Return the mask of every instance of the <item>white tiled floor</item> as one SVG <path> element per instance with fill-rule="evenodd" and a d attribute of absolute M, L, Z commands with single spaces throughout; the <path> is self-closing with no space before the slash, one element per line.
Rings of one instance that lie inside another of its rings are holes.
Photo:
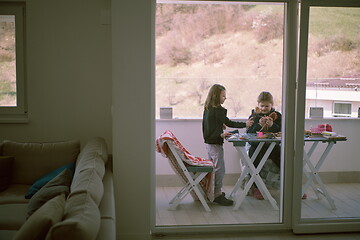
<path fill-rule="evenodd" d="M 194 201 L 190 195 L 184 199 L 175 211 L 168 210 L 169 204 L 169 200 L 174 196 L 180 188 L 170 187 L 158 187 L 156 194 L 156 225 L 160 226 L 183 225 L 235 224 L 254 223 L 274 223 L 279 222 L 279 211 L 273 209 L 268 201 L 264 200 L 257 200 L 248 195 L 238 211 L 233 211 L 232 207 L 225 207 L 210 203 L 211 212 L 206 212 L 199 201 Z M 360 183 L 347 183 L 345 184 L 327 184 L 327 188 L 334 200 L 337 208 L 336 210 L 332 210 L 325 198 L 318 200 L 315 194 L 312 190 L 307 191 L 308 199 L 302 201 L 302 218 L 336 218 L 351 217 L 360 218 Z M 231 190 L 232 186 L 225 186 L 224 189 L 228 194 Z M 274 196 L 279 203 L 279 194 L 275 192 Z"/>

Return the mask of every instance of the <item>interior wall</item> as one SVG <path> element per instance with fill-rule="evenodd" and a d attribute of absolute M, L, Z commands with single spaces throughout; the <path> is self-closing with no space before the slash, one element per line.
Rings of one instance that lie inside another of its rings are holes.
<path fill-rule="evenodd" d="M 57 141 L 73 139 L 81 140 L 82 145 L 92 137 L 97 136 L 105 138 L 111 152 L 112 144 L 111 113 L 111 27 L 107 15 L 110 11 L 110 0 L 89 0 L 73 1 L 69 0 L 59 1 L 35 0 L 37 1 L 26 1 L 26 86 L 29 123 L 14 124 L 0 124 L 0 140 L 8 139 L 18 141 Z"/>
<path fill-rule="evenodd" d="M 153 58 L 154 52 L 153 11 L 155 1 L 149 0 L 123 1 L 113 0 L 111 5 L 112 13 L 112 74 L 113 84 L 112 88 L 113 106 L 113 162 L 115 190 L 117 235 L 118 239 L 135 240 L 151 239 L 150 233 L 152 222 L 155 217 L 151 218 L 151 213 L 153 209 L 154 189 L 152 184 L 155 170 L 153 170 L 155 145 L 153 140 L 155 112 L 154 107 L 154 71 L 155 67 Z"/>

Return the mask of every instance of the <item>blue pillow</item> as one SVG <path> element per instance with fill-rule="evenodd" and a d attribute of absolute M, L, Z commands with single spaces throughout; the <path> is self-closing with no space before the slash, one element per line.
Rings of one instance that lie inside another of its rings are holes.
<path fill-rule="evenodd" d="M 25 195 L 26 200 L 27 199 L 30 199 L 36 192 L 40 190 L 43 186 L 54 178 L 65 169 L 69 169 L 73 173 L 75 168 L 75 164 L 76 163 L 72 162 L 60 167 L 36 180 L 34 184 L 30 187 Z"/>

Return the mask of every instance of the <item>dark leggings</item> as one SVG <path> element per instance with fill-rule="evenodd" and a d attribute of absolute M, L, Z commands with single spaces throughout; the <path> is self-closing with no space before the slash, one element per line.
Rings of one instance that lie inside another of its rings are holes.
<path fill-rule="evenodd" d="M 280 163 L 281 149 L 279 144 L 276 144 L 269 157 L 268 158 L 272 159 L 272 160 L 279 168 L 280 170 Z M 257 167 L 259 164 L 266 151 L 270 145 L 270 143 L 265 143 L 255 160 L 254 162 L 254 166 Z M 249 156 L 252 157 L 256 149 L 258 144 L 252 144 L 249 150 Z"/>

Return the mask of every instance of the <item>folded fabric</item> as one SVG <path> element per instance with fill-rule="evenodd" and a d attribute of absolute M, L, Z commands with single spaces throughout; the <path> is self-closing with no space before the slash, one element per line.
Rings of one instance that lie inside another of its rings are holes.
<path fill-rule="evenodd" d="M 184 163 L 194 166 L 209 166 L 214 167 L 213 161 L 194 156 L 187 151 L 181 144 L 175 136 L 171 131 L 167 130 L 160 137 L 156 139 L 156 150 L 163 156 L 168 159 L 173 170 L 180 176 L 183 183 L 186 184 L 187 180 L 182 170 L 176 162 L 176 160 L 170 150 L 167 144 L 171 144 L 175 147 L 176 152 L 180 157 Z M 215 175 L 214 171 L 209 173 L 200 181 L 199 185 L 206 194 L 207 198 L 211 201 L 215 200 L 214 199 L 214 195 Z M 191 190 L 191 195 L 194 199 L 198 199 L 197 195 Z"/>
<path fill-rule="evenodd" d="M 28 207 L 27 212 L 29 218 L 37 209 L 38 209 L 49 200 L 53 198 L 58 195 L 63 194 L 68 195 L 70 191 L 70 186 L 72 179 L 72 172 L 68 169 L 64 169 L 63 171 L 50 181 L 42 187 L 39 191 L 35 193 L 28 203 Z"/>
<path fill-rule="evenodd" d="M 14 240 L 41 240 L 45 239 L 49 229 L 55 224 L 61 221 L 64 212 L 65 200 L 65 194 L 60 194 L 53 198 L 48 201 L 43 205 L 24 223 L 14 237 Z"/>
<path fill-rule="evenodd" d="M 76 163 L 73 162 L 69 163 L 56 169 L 35 181 L 35 183 L 30 187 L 25 195 L 25 199 L 29 199 L 37 192 L 46 184 L 53 179 L 63 171 L 63 170 L 68 169 L 73 173 L 75 168 L 75 164 Z"/>
<path fill-rule="evenodd" d="M 167 140 L 171 140 L 173 142 L 178 154 L 179 154 L 182 160 L 188 164 L 194 166 L 214 166 L 213 162 L 211 160 L 198 157 L 194 156 L 187 151 L 178 140 L 173 133 L 169 130 L 167 130 L 157 139 L 156 140 L 156 144 L 157 152 L 161 153 L 163 157 L 167 157 L 168 152 L 167 154 L 168 149 L 167 148 L 164 144 Z"/>

